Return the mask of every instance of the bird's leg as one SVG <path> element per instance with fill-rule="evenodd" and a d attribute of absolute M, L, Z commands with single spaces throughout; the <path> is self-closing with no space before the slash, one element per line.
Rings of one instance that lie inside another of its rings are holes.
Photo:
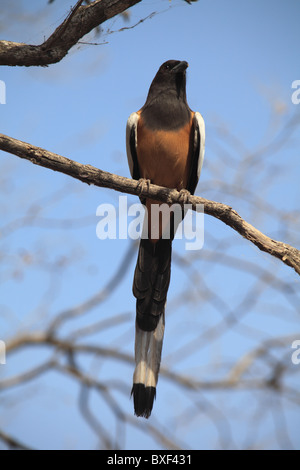
<path fill-rule="evenodd" d="M 191 195 L 189 191 L 185 189 L 181 189 L 179 192 L 178 199 L 179 204 L 184 205 L 188 203 L 190 195 Z"/>
<path fill-rule="evenodd" d="M 151 185 L 151 180 L 149 179 L 141 178 L 138 180 L 137 187 L 137 194 L 140 196 L 145 190 L 146 188 L 149 192 L 150 183 Z"/>

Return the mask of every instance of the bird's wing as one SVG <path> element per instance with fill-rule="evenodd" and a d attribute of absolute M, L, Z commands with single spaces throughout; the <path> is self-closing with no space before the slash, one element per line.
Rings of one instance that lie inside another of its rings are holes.
<path fill-rule="evenodd" d="M 199 180 L 204 158 L 205 142 L 205 124 L 202 116 L 199 112 L 195 112 L 193 119 L 194 133 L 194 142 L 193 151 L 191 159 L 191 165 L 190 174 L 187 187 L 186 189 L 193 195 Z"/>
<path fill-rule="evenodd" d="M 140 174 L 137 156 L 137 126 L 139 118 L 139 114 L 137 112 L 133 112 L 129 117 L 127 121 L 126 132 L 126 147 L 128 163 L 131 175 L 133 179 L 140 179 Z"/>

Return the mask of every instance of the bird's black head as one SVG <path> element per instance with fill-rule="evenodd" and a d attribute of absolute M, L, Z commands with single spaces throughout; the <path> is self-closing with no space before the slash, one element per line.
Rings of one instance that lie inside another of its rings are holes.
<path fill-rule="evenodd" d="M 146 126 L 157 129 L 175 129 L 187 123 L 190 118 L 190 109 L 188 106 L 186 98 L 186 70 L 189 64 L 185 61 L 173 60 L 168 60 L 161 65 L 151 84 L 146 101 L 142 109 L 143 116 Z"/>
<path fill-rule="evenodd" d="M 181 74 L 185 75 L 185 72 L 189 64 L 185 61 L 171 60 L 167 60 L 169 61 L 164 62 L 160 67 L 157 74 L 158 75 L 165 78 L 166 80 L 170 79 L 169 76 L 172 76 Z"/>
<path fill-rule="evenodd" d="M 185 61 L 173 60 L 168 60 L 161 65 L 157 73 L 152 82 L 151 86 L 149 90 L 149 96 L 153 94 L 159 94 L 164 93 L 175 92 L 178 98 L 182 98 L 185 102 L 186 98 L 186 70 L 189 64 Z"/>

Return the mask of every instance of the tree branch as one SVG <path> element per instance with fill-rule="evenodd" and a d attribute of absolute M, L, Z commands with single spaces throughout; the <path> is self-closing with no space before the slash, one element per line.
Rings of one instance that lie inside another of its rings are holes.
<path fill-rule="evenodd" d="M 14 449 L 21 450 L 34 450 L 21 443 L 20 441 L 9 435 L 0 429 L 0 440 L 1 440 L 11 449 L 16 450 Z"/>
<path fill-rule="evenodd" d="M 177 203 L 181 204 L 178 190 L 165 188 L 150 184 L 148 189 L 148 187 L 141 188 L 136 180 L 131 179 L 109 173 L 96 168 L 90 165 L 84 165 L 67 158 L 5 135 L 0 134 L 0 149 L 30 161 L 35 164 L 56 171 L 60 172 L 86 183 L 101 187 L 113 189 L 120 192 L 147 197 L 171 204 Z M 274 240 L 264 234 L 247 222 L 233 209 L 229 206 L 219 202 L 211 201 L 201 197 L 190 195 L 184 203 L 192 205 L 193 210 L 197 210 L 197 205 L 203 205 L 205 213 L 219 219 L 255 245 L 262 251 L 266 252 L 282 261 L 282 262 L 291 267 L 300 275 L 300 251 L 292 246 L 279 241 Z"/>
<path fill-rule="evenodd" d="M 197 380 L 173 371 L 163 367 L 160 374 L 171 381 L 191 390 L 250 389 L 248 390 L 263 389 L 267 386 L 274 387 L 274 382 L 268 378 L 260 377 L 255 378 L 244 377 L 251 366 L 258 358 L 263 357 L 268 359 L 270 350 L 277 347 L 288 347 L 298 334 L 291 335 L 270 339 L 261 344 L 255 349 L 248 353 L 233 366 L 227 376 L 212 380 Z M 62 339 L 56 336 L 52 336 L 48 331 L 36 331 L 32 333 L 26 333 L 15 338 L 7 343 L 7 352 L 11 353 L 15 353 L 28 346 L 47 346 L 52 347 L 58 351 L 73 355 L 83 353 L 117 360 L 130 365 L 134 364 L 134 358 L 129 354 L 112 348 L 89 344 L 75 344 L 72 340 L 66 339 Z M 0 391 L 19 386 L 31 381 L 50 370 L 63 370 L 64 366 L 54 356 L 53 358 L 25 372 L 12 376 L 0 381 Z M 278 361 L 276 360 L 268 363 L 273 373 L 277 372 Z M 72 365 L 73 369 L 67 371 L 76 375 L 76 366 Z M 107 391 L 107 385 L 102 385 L 97 387 Z M 88 381 L 94 381 L 94 377 L 89 377 Z M 284 367 L 287 371 L 288 366 Z"/>
<path fill-rule="evenodd" d="M 95 28 L 109 19 L 123 12 L 132 6 L 140 2 L 142 0 L 97 0 L 86 6 L 81 5 L 83 0 L 79 0 L 68 15 L 61 25 L 58 26 L 51 36 L 40 45 L 30 45 L 8 41 L 0 41 L 0 65 L 17 66 L 46 66 L 50 64 L 59 62 L 78 41 L 85 35 Z"/>

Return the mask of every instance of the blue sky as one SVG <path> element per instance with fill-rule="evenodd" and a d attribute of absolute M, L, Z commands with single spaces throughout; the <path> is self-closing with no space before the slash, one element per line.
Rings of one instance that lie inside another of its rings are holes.
<path fill-rule="evenodd" d="M 41 68 L 1 67 L 0 79 L 6 82 L 6 105 L 0 105 L 1 132 L 70 158 L 120 175 L 129 176 L 125 148 L 125 125 L 129 114 L 143 106 L 150 84 L 160 64 L 169 58 L 189 61 L 187 91 L 190 107 L 204 116 L 207 135 L 205 160 L 197 194 L 232 205 L 244 218 L 268 235 L 299 247 L 298 225 L 292 223 L 284 230 L 277 213 L 298 211 L 300 195 L 299 127 L 295 129 L 290 139 L 282 147 L 280 130 L 293 114 L 299 117 L 300 108 L 291 102 L 291 83 L 299 78 L 299 1 L 215 1 L 203 0 L 189 5 L 181 0 L 145 0 L 131 9 L 129 23 L 118 17 L 106 23 L 100 36 L 90 35 L 83 40 L 103 45 L 76 45 L 60 63 Z M 103 202 L 117 205 L 119 194 L 106 189 L 88 187 L 67 177 L 0 152 L 1 178 L 0 192 L 1 229 L 0 308 L 0 339 L 6 339 L 27 328 L 36 329 L 64 309 L 78 304 L 97 292 L 115 272 L 130 243 L 127 239 L 100 241 L 96 238 L 96 207 Z M 205 240 L 203 253 L 185 253 L 182 241 L 174 242 L 174 250 L 178 256 L 194 260 L 193 268 L 185 274 L 178 260 L 174 260 L 167 312 L 167 325 L 162 364 L 171 365 L 173 370 L 207 379 L 218 376 L 218 363 L 233 362 L 266 339 L 299 331 L 297 314 L 297 296 L 288 299 L 275 284 L 261 295 L 248 311 L 243 311 L 243 300 L 248 288 L 257 294 L 255 275 L 242 270 L 243 263 L 252 263 L 259 274 L 264 268 L 295 289 L 299 288 L 298 275 L 254 247 L 217 220 L 205 216 Z M 75 412 L 77 384 L 51 372 L 24 393 L 27 406 L 13 405 L 2 410 L 3 421 L 8 432 L 38 448 L 90 448 L 97 445 L 96 437 Z M 70 2 L 57 0 L 48 6 L 46 0 L 15 1 L 0 13 L 1 39 L 38 44 L 58 26 L 69 10 Z M 130 291 L 135 259 L 134 255 L 124 278 L 110 299 L 78 321 L 77 328 L 117 314 L 128 313 L 128 321 L 100 336 L 91 337 L 91 342 L 116 348 L 131 354 L 133 350 L 134 299 Z M 246 394 L 215 394 L 214 398 L 202 393 L 203 403 L 224 407 L 233 435 L 223 446 L 241 448 L 251 445 L 251 438 L 237 416 L 249 399 Z M 177 402 L 183 396 L 169 383 L 160 379 L 153 421 L 165 427 L 178 427 Z M 217 440 L 212 422 L 203 413 L 189 426 L 184 427 L 184 439 L 193 448 L 214 448 L 223 445 Z M 189 343 L 205 341 L 202 333 L 224 319 L 229 312 L 237 312 L 240 305 L 242 320 L 216 341 L 211 341 L 192 354 L 184 353 Z M 95 359 L 96 371 L 113 380 L 121 375 L 130 390 L 132 367 L 103 361 L 100 365 Z M 12 357 L 0 373 L 9 376 L 21 370 L 25 360 L 34 365 L 48 351 L 41 349 L 40 356 L 30 350 Z M 122 442 L 124 448 L 156 448 L 157 442 L 133 426 Z M 266 413 L 266 418 L 261 421 L 258 434 L 267 447 L 280 447 L 272 430 L 272 416 Z M 298 448 L 299 411 L 291 410 L 284 402 L 283 407 L 293 446 Z M 245 174 L 237 173 L 244 155 L 252 155 L 253 161 Z M 29 209 L 40 217 L 22 227 L 17 226 Z M 218 296 L 218 308 L 205 297 L 216 285 Z M 229 261 L 222 253 L 241 261 L 240 269 L 227 265 Z M 133 29 L 117 32 L 121 27 L 134 25 L 154 12 L 155 14 Z M 223 262 L 209 263 L 209 258 L 217 250 Z M 122 396 L 124 409 L 131 413 L 132 403 Z M 275 142 L 269 153 L 255 153 L 271 143 Z M 59 415 L 66 417 L 58 433 L 56 428 Z M 14 402 L 20 390 L 16 389 L 6 403 Z M 93 397 L 94 408 L 102 410 L 102 405 Z M 62 222 L 67 219 L 73 223 L 66 228 Z M 264 201 L 265 208 L 257 207 L 258 201 Z M 102 411 L 110 424 L 109 412 Z M 40 398 L 33 401 L 35 391 Z"/>

